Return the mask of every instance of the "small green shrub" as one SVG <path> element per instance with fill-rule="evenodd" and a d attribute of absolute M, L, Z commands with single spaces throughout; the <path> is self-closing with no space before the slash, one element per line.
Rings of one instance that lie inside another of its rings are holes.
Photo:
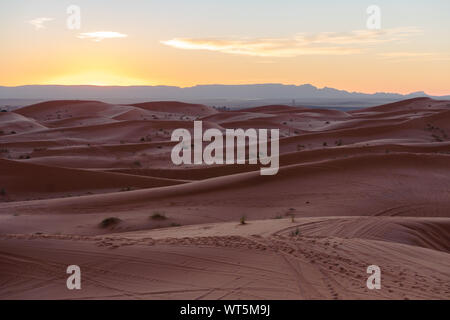
<path fill-rule="evenodd" d="M 121 222 L 122 220 L 118 218 L 114 217 L 110 217 L 105 219 L 100 223 L 100 226 L 103 228 L 107 228 L 115 226 Z"/>
<path fill-rule="evenodd" d="M 141 167 L 142 165 L 140 161 L 134 161 L 134 163 L 132 163 L 136 166 Z"/>
<path fill-rule="evenodd" d="M 155 212 L 155 214 L 154 212 L 150 218 L 153 220 L 166 220 L 167 218 L 164 213 L 160 212 Z"/>

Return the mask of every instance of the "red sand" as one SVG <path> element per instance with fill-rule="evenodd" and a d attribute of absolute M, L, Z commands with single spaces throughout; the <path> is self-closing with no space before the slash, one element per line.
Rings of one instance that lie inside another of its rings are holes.
<path fill-rule="evenodd" d="M 238 111 L 218 111 L 210 107 L 176 102 L 153 102 L 131 105 L 114 105 L 92 101 L 51 101 L 0 114 L 0 295 L 0 299 L 108 298 L 115 299 L 450 299 L 450 102 L 418 98 L 386 105 L 348 112 L 280 106 L 266 106 Z M 179 128 L 193 129 L 193 119 L 202 119 L 204 128 L 280 128 L 280 170 L 276 176 L 261 176 L 256 165 L 189 166 L 175 167 L 170 160 L 172 130 Z M 67 291 L 65 267 L 70 264 L 79 264 L 83 273 L 83 290 Z M 380 265 L 382 272 L 382 290 L 368 290 L 366 267 L 372 264 Z M 107 217 L 117 217 L 121 222 L 102 229 L 99 223 Z M 156 213 L 165 214 L 165 219 L 151 218 Z M 244 215 L 248 224 L 238 224 Z"/>

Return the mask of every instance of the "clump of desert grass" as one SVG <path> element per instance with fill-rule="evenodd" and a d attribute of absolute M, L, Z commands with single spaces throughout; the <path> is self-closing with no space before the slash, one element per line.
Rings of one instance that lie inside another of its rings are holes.
<path fill-rule="evenodd" d="M 299 228 L 296 228 L 296 230 L 292 231 L 290 234 L 291 237 L 296 237 L 300 236 L 300 232 Z"/>
<path fill-rule="evenodd" d="M 166 213 L 160 212 L 154 212 L 150 217 L 150 219 L 154 220 L 163 221 L 161 220 L 166 220 L 168 219 L 165 214 Z"/>
<path fill-rule="evenodd" d="M 108 228 L 113 227 L 119 224 L 122 220 L 116 217 L 108 217 L 110 218 L 105 218 L 105 219 L 101 221 L 100 226 L 102 228 Z"/>

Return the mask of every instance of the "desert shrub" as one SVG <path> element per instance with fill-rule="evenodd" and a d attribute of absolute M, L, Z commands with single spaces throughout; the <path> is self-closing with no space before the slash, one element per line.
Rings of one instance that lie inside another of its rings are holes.
<path fill-rule="evenodd" d="M 435 134 L 432 134 L 432 138 L 433 137 L 435 141 L 440 142 L 444 141 L 443 140 L 442 138 Z"/>
<path fill-rule="evenodd" d="M 0 196 L 5 196 L 6 194 L 6 190 L 3 188 L 1 188 L 0 191 Z"/>
<path fill-rule="evenodd" d="M 100 223 L 100 227 L 105 228 L 113 227 L 121 222 L 121 219 L 114 217 L 110 217 L 105 219 Z"/>
<path fill-rule="evenodd" d="M 295 236 L 299 236 L 300 234 L 299 228 L 296 228 L 296 230 L 291 232 L 291 234 L 290 235 L 294 237 Z"/>
<path fill-rule="evenodd" d="M 167 218 L 164 213 L 160 212 L 154 212 L 151 216 L 150 218 L 153 220 L 166 220 Z"/>
<path fill-rule="evenodd" d="M 241 225 L 245 225 L 246 223 L 246 217 L 244 214 L 240 219 L 240 223 Z"/>
<path fill-rule="evenodd" d="M 134 161 L 134 163 L 132 163 L 136 166 L 141 167 L 142 165 L 140 161 Z"/>

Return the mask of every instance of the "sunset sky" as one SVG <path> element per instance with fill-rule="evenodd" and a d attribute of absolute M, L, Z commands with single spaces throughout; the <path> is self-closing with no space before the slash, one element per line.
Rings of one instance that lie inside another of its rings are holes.
<path fill-rule="evenodd" d="M 406 93 L 422 90 L 433 95 L 450 95 L 450 0 L 410 1 L 372 1 L 231 0 L 222 1 L 204 0 L 121 0 L 1 0 L 0 5 L 0 85 L 7 86 L 38 84 L 156 85 L 190 86 L 200 84 L 236 84 L 269 83 L 299 84 L 310 83 L 316 86 L 371 93 L 380 91 Z M 377 4 L 381 10 L 381 30 L 369 30 L 366 26 L 368 5 Z M 68 5 L 78 5 L 81 10 L 81 28 L 75 31 L 66 27 Z"/>

